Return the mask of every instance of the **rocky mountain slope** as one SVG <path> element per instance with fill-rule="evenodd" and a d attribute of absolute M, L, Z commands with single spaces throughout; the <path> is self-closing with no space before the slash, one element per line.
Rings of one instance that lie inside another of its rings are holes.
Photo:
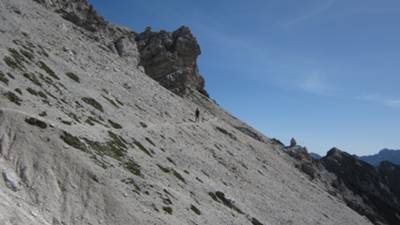
<path fill-rule="evenodd" d="M 307 152 L 306 148 L 297 145 L 286 147 L 286 152 L 297 161 L 295 165 L 300 171 L 306 174 L 312 179 L 326 188 L 330 194 L 342 200 L 351 208 L 370 219 L 375 225 L 393 225 L 400 224 L 400 197 L 399 193 L 400 167 L 387 161 L 382 162 L 377 168 L 359 159 L 357 156 L 351 155 L 336 148 L 331 149 L 326 156 L 320 159 L 315 159 L 312 155 Z"/>
<path fill-rule="evenodd" d="M 372 224 L 368 219 L 347 206 L 345 201 L 329 192 L 332 188 L 320 179 L 311 179 L 315 162 L 311 161 L 298 166 L 302 159 L 295 159 L 286 154 L 288 150 L 278 141 L 264 136 L 223 110 L 205 95 L 195 62 L 198 52 L 192 45 L 190 54 L 181 51 L 188 42 L 178 37 L 191 37 L 186 29 L 164 35 L 178 38 L 169 50 L 172 58 L 156 56 L 161 62 L 172 64 L 161 68 L 180 75 L 198 77 L 178 84 L 185 86 L 185 94 L 178 91 L 172 92 L 149 77 L 155 75 L 144 73 L 159 65 L 144 53 L 141 42 L 155 44 L 148 38 L 122 27 L 115 26 L 105 21 L 83 0 L 1 0 L 0 5 L 0 143 L 0 225 L 70 225 L 187 224 L 311 225 L 315 224 L 334 225 L 341 224 L 364 225 Z M 197 106 L 202 110 L 202 122 L 194 123 L 192 113 Z M 333 173 L 326 172 L 323 177 L 336 177 Z M 174 91 L 176 87 L 165 85 Z M 168 46 L 163 43 L 160 48 Z"/>
<path fill-rule="evenodd" d="M 396 150 L 384 149 L 378 153 L 373 155 L 365 156 L 360 156 L 359 158 L 364 161 L 374 166 L 378 166 L 381 162 L 386 161 L 388 161 L 395 164 L 400 165 L 400 150 Z"/>

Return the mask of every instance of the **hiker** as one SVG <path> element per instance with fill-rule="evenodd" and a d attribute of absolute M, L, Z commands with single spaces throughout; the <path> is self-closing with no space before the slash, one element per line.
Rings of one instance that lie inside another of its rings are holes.
<path fill-rule="evenodd" d="M 198 108 L 196 108 L 195 115 L 195 122 L 200 122 L 200 112 Z"/>

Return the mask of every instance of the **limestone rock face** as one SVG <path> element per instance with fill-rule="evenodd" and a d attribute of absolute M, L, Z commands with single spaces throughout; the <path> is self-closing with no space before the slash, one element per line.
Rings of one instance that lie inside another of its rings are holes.
<path fill-rule="evenodd" d="M 53 9 L 60 14 L 65 19 L 72 22 L 77 25 L 86 29 L 90 31 L 96 31 L 105 27 L 107 23 L 94 9 L 86 0 L 33 0 L 49 8 Z"/>
<path fill-rule="evenodd" d="M 144 67 L 147 74 L 161 84 L 161 85 L 179 95 L 184 95 L 189 89 L 196 90 L 205 95 L 208 96 L 207 92 L 204 89 L 205 81 L 198 71 L 197 60 L 198 57 L 201 53 L 200 46 L 188 27 L 183 26 L 174 32 L 168 32 L 164 31 L 156 32 L 152 32 L 151 28 L 147 28 L 144 32 L 139 34 L 136 39 L 138 44 L 138 49 L 140 53 L 140 64 Z"/>

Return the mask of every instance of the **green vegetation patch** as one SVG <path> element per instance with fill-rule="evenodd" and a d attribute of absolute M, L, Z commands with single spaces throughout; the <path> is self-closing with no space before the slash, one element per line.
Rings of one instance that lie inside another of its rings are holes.
<path fill-rule="evenodd" d="M 173 168 L 172 170 L 173 174 L 176 178 L 180 180 L 184 183 L 186 183 L 186 182 L 183 176 L 175 170 Z"/>
<path fill-rule="evenodd" d="M 76 74 L 71 72 L 67 72 L 66 75 L 67 76 L 71 79 L 78 83 L 80 83 L 80 79 Z"/>
<path fill-rule="evenodd" d="M 234 135 L 223 128 L 219 127 L 216 127 L 216 130 L 220 132 L 225 135 L 226 135 L 232 139 L 234 140 L 238 140 L 237 139 Z"/>
<path fill-rule="evenodd" d="M 220 191 L 218 191 L 214 193 L 212 192 L 209 193 L 210 196 L 213 200 L 223 204 L 229 208 L 239 213 L 239 214 L 243 214 L 243 212 L 235 205 L 234 205 L 233 201 L 227 198 L 226 198 L 224 193 Z"/>
<path fill-rule="evenodd" d="M 83 97 L 82 100 L 83 101 L 87 104 L 98 110 L 102 112 L 104 112 L 103 106 L 98 102 L 94 99 L 89 97 Z"/>
<path fill-rule="evenodd" d="M 4 73 L 0 71 L 0 82 L 2 82 L 7 85 L 8 85 L 9 81 L 9 80 Z"/>
<path fill-rule="evenodd" d="M 190 208 L 195 214 L 200 215 L 201 215 L 201 211 L 196 207 L 193 205 L 192 204 Z"/>
<path fill-rule="evenodd" d="M 57 80 L 61 80 L 60 79 L 52 69 L 46 65 L 43 61 L 40 61 L 36 64 L 49 75 L 55 79 Z"/>
<path fill-rule="evenodd" d="M 118 129 L 122 129 L 123 128 L 120 124 L 109 119 L 108 121 L 113 128 Z"/>
<path fill-rule="evenodd" d="M 155 147 L 156 147 L 156 146 L 152 140 L 147 137 L 145 137 L 145 140 L 149 143 Z"/>
<path fill-rule="evenodd" d="M 8 66 L 13 69 L 17 69 L 24 72 L 25 68 L 22 62 L 17 61 L 13 59 L 13 58 L 9 56 L 5 56 L 3 59 L 7 66 Z"/>
<path fill-rule="evenodd" d="M 60 137 L 65 143 L 75 148 L 85 152 L 88 152 L 88 149 L 84 142 L 82 142 L 80 138 L 76 137 L 65 131 L 64 131 L 62 135 Z"/>
<path fill-rule="evenodd" d="M 151 153 L 139 142 L 135 140 L 133 142 L 134 146 L 135 145 L 143 152 L 148 155 L 148 156 L 153 157 Z"/>
<path fill-rule="evenodd" d="M 23 76 L 27 79 L 29 80 L 36 85 L 42 87 L 42 83 L 39 81 L 34 73 L 24 73 Z"/>
<path fill-rule="evenodd" d="M 3 94 L 9 101 L 10 101 L 19 106 L 21 105 L 22 99 L 21 99 L 14 93 L 10 91 L 7 92 Z"/>
<path fill-rule="evenodd" d="M 90 125 L 93 126 L 97 123 L 98 124 L 103 125 L 100 121 L 93 117 L 89 116 L 86 120 L 85 122 Z"/>
<path fill-rule="evenodd" d="M 47 124 L 43 121 L 32 117 L 28 118 L 27 119 L 26 117 L 25 122 L 33 126 L 36 126 L 42 129 L 43 129 L 47 128 Z"/>
<path fill-rule="evenodd" d="M 163 171 L 165 173 L 171 173 L 171 171 L 173 175 L 178 179 L 184 183 L 186 183 L 186 182 L 183 176 L 175 170 L 173 168 L 169 168 L 161 166 L 162 165 L 157 164 L 157 165 L 161 171 Z"/>
<path fill-rule="evenodd" d="M 127 148 L 126 141 L 120 136 L 109 131 L 108 133 L 111 138 L 111 140 L 104 143 L 102 143 L 95 141 L 87 140 L 89 139 L 84 139 L 87 144 L 98 154 L 103 156 L 104 155 L 108 156 L 117 160 L 121 161 L 126 154 Z"/>
<path fill-rule="evenodd" d="M 30 52 L 23 49 L 21 49 L 19 50 L 21 54 L 31 61 L 35 60 L 34 59 L 34 55 Z"/>
<path fill-rule="evenodd" d="M 265 225 L 263 224 L 255 218 L 254 217 L 251 219 L 251 223 L 254 225 Z"/>
<path fill-rule="evenodd" d="M 165 206 L 161 208 L 167 213 L 171 215 L 172 215 L 173 211 L 171 207 L 169 207 Z"/>
<path fill-rule="evenodd" d="M 124 163 L 124 167 L 133 174 L 137 176 L 142 176 L 141 172 L 141 168 L 139 164 L 137 164 L 134 160 L 130 159 L 128 161 Z"/>
<path fill-rule="evenodd" d="M 110 98 L 107 97 L 103 95 L 101 96 L 105 99 L 111 104 L 115 107 L 118 108 L 120 108 L 115 101 Z"/>
<path fill-rule="evenodd" d="M 16 92 L 21 95 L 22 95 L 22 93 L 21 89 L 17 88 L 13 90 L 15 90 L 15 92 Z"/>

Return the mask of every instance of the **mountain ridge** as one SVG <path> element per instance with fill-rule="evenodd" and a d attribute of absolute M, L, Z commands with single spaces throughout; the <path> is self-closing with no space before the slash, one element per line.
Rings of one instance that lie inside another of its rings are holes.
<path fill-rule="evenodd" d="M 382 162 L 384 161 L 388 161 L 395 164 L 400 165 L 400 150 L 388 149 L 383 149 L 378 152 L 378 153 L 370 155 L 364 156 L 359 156 L 360 159 L 369 163 L 372 165 L 377 166 Z"/>

